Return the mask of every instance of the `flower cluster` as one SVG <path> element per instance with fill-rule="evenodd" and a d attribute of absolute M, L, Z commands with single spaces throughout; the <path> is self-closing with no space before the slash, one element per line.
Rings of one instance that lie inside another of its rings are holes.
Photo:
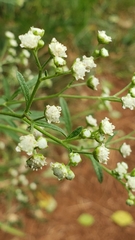
<path fill-rule="evenodd" d="M 86 72 L 90 72 L 91 69 L 96 67 L 96 64 L 94 63 L 94 59 L 91 55 L 91 57 L 87 57 L 84 55 L 82 59 L 82 60 L 79 58 L 76 59 L 72 67 L 73 75 L 77 81 L 78 80 L 80 79 L 84 80 L 85 74 Z"/>
<path fill-rule="evenodd" d="M 94 151 L 94 154 L 93 152 L 95 159 L 96 157 L 96 160 L 103 164 L 107 164 L 107 160 L 108 162 L 110 152 L 108 148 L 106 148 L 104 144 L 101 144 L 101 145 L 97 147 Z"/>
<path fill-rule="evenodd" d="M 55 123 L 59 123 L 60 122 L 59 117 L 60 119 L 61 110 L 62 110 L 60 106 L 53 106 L 55 105 L 52 106 L 48 105 L 46 106 L 45 115 L 48 122 L 49 123 L 54 122 Z"/>
<path fill-rule="evenodd" d="M 130 145 L 129 145 L 125 143 L 124 142 L 120 148 L 120 152 L 124 158 L 125 158 L 130 155 L 130 154 L 132 151 Z"/>
<path fill-rule="evenodd" d="M 20 35 L 19 38 L 21 42 L 20 46 L 23 48 L 30 49 L 34 49 L 42 47 L 44 44 L 44 43 L 41 39 L 41 38 L 44 34 L 44 30 L 42 29 L 31 27 L 29 31 L 23 35 Z"/>
<path fill-rule="evenodd" d="M 42 154 L 38 153 L 37 153 L 36 149 L 42 150 L 43 149 L 47 148 L 47 142 L 46 138 L 43 137 L 39 131 L 35 130 L 32 135 L 30 134 L 23 136 L 20 137 L 20 143 L 19 141 L 17 148 L 16 146 L 16 151 L 19 152 L 23 151 L 27 153 L 28 157 L 29 155 L 30 157 L 26 162 L 27 166 L 34 170 L 42 169 L 42 167 L 46 165 L 46 159 Z M 35 133 L 35 136 L 33 135 Z"/>
<path fill-rule="evenodd" d="M 123 109 L 129 108 L 131 110 L 135 109 L 135 75 L 133 75 L 131 83 L 131 87 L 130 87 L 129 91 L 125 97 L 124 95 L 121 99 L 123 107 Z"/>

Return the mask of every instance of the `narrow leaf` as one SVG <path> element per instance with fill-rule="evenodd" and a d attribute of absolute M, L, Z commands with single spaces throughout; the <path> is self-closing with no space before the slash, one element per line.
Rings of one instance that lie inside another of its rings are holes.
<path fill-rule="evenodd" d="M 25 233 L 15 228 L 10 226 L 5 223 L 0 222 L 0 229 L 4 231 L 5 232 L 12 234 L 19 237 L 24 237 L 25 235 Z"/>
<path fill-rule="evenodd" d="M 93 156 L 92 154 L 86 156 L 89 157 L 92 163 L 97 176 L 99 182 L 102 183 L 103 179 L 103 174 L 102 169 L 100 165 Z"/>
<path fill-rule="evenodd" d="M 65 136 L 67 136 L 64 130 L 61 128 L 53 124 L 48 124 L 50 123 L 45 122 L 45 120 L 38 120 L 40 121 L 36 121 L 36 124 L 42 127 L 51 129 L 60 133 L 64 135 Z"/>
<path fill-rule="evenodd" d="M 67 130 L 68 134 L 72 133 L 71 132 L 72 126 L 71 122 L 71 118 L 68 106 L 65 100 L 63 99 L 65 98 L 60 98 L 60 104 L 62 109 L 62 113 L 64 118 L 65 126 Z"/>
<path fill-rule="evenodd" d="M 29 95 L 29 89 L 26 82 L 24 78 L 20 72 L 17 72 L 17 78 L 20 84 L 21 89 L 26 101 L 26 106 L 28 104 L 30 96 Z"/>
<path fill-rule="evenodd" d="M 71 134 L 68 135 L 67 139 L 71 139 L 77 137 L 81 132 L 83 128 L 84 127 L 79 126 L 78 128 L 74 130 Z"/>

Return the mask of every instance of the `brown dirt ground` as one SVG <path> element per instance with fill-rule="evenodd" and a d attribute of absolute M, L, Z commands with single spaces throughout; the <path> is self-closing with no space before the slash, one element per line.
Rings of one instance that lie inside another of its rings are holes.
<path fill-rule="evenodd" d="M 58 189 L 55 195 L 55 198 L 58 204 L 57 208 L 51 213 L 44 212 L 47 221 L 41 221 L 37 220 L 30 214 L 28 210 L 21 211 L 20 215 L 24 224 L 22 230 L 26 232 L 26 237 L 20 238 L 14 236 L 0 231 L 0 240 L 21 240 L 19 239 L 27 240 L 64 240 L 62 239 L 71 240 L 78 240 L 83 238 L 85 240 L 120 240 L 118 239 L 127 240 L 127 239 L 134 240 L 135 238 L 135 226 L 134 222 L 131 226 L 121 227 L 112 222 L 110 217 L 112 213 L 118 210 L 125 210 L 132 214 L 132 215 L 135 220 L 135 207 L 130 207 L 125 204 L 127 197 L 127 193 L 121 185 L 114 179 L 104 172 L 104 180 L 102 184 L 98 183 L 96 176 L 91 164 L 88 160 L 83 160 L 79 166 L 75 168 L 76 178 L 72 181 L 63 181 L 59 182 L 53 179 L 53 183 L 58 185 Z M 113 121 L 114 125 L 119 129 L 119 127 L 128 133 L 133 130 L 135 126 L 134 119 L 134 111 L 122 110 L 122 116 L 121 120 L 117 119 Z M 88 213 L 94 216 L 95 221 L 93 225 L 89 227 L 84 227 L 77 222 L 77 219 L 81 213 Z M 114 168 L 117 162 L 124 159 L 118 154 L 112 152 L 109 167 Z M 135 162 L 134 156 L 135 152 L 134 146 L 132 143 L 132 156 L 123 160 L 127 162 L 129 161 L 131 170 L 134 166 Z M 118 110 L 121 108 L 120 104 L 114 104 L 114 108 Z M 44 184 L 47 184 L 49 180 L 44 179 Z M 126 84 L 121 81 L 120 80 L 119 85 Z M 61 152 L 57 152 L 57 156 L 60 156 Z M 114 79 L 114 82 L 117 83 L 118 79 Z M 2 216 L 3 211 L 1 206 L 1 214 Z M 104 117 L 99 115 L 99 119 Z M 109 79 L 113 79 L 110 75 Z M 129 123 L 129 118 L 130 120 L 130 126 Z"/>

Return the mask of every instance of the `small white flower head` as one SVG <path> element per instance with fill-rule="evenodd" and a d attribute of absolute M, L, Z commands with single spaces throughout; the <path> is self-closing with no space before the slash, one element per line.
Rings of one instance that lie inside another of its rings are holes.
<path fill-rule="evenodd" d="M 109 55 L 109 53 L 107 49 L 103 48 L 100 50 L 100 56 L 104 57 L 108 57 Z"/>
<path fill-rule="evenodd" d="M 18 45 L 17 41 L 15 39 L 11 39 L 10 38 L 9 43 L 12 47 L 17 47 Z"/>
<path fill-rule="evenodd" d="M 107 160 L 108 162 L 110 152 L 109 149 L 106 148 L 104 144 L 103 144 L 99 146 L 95 149 L 94 154 L 95 158 L 101 163 L 103 164 L 107 164 Z"/>
<path fill-rule="evenodd" d="M 67 178 L 67 180 L 71 180 L 74 179 L 75 175 L 73 171 L 71 170 L 69 166 L 66 166 L 67 170 L 66 180 Z"/>
<path fill-rule="evenodd" d="M 132 82 L 135 86 L 135 75 L 134 74 L 132 78 Z"/>
<path fill-rule="evenodd" d="M 51 163 L 50 166 L 52 170 L 54 175 L 59 179 L 57 180 L 62 180 L 67 177 L 68 171 L 67 172 L 67 168 L 63 163 L 59 163 L 57 162 L 55 163 Z"/>
<path fill-rule="evenodd" d="M 30 52 L 28 50 L 24 49 L 23 48 L 22 53 L 23 57 L 29 58 L 30 56 Z"/>
<path fill-rule="evenodd" d="M 40 136 L 37 140 L 37 144 L 39 148 L 40 149 L 44 149 L 48 147 L 46 138 L 45 138 L 41 136 L 41 138 Z"/>
<path fill-rule="evenodd" d="M 69 155 L 70 163 L 70 165 L 75 166 L 79 165 L 77 164 L 80 163 L 82 160 L 79 154 L 77 153 L 72 153 L 72 151 Z"/>
<path fill-rule="evenodd" d="M 23 151 L 27 153 L 28 155 L 32 155 L 33 153 L 34 148 L 37 147 L 37 141 L 36 141 L 34 136 L 32 134 L 28 134 L 30 135 L 22 136 L 20 138 L 20 144 L 19 142 L 17 148 L 16 146 L 16 151 L 19 152 Z"/>
<path fill-rule="evenodd" d="M 18 180 L 23 186 L 27 186 L 29 183 L 29 182 L 25 175 L 24 174 L 20 174 L 22 175 L 19 175 Z"/>
<path fill-rule="evenodd" d="M 83 63 L 80 59 L 81 58 L 77 58 L 74 63 L 72 67 L 73 75 L 77 81 L 78 80 L 80 79 L 84 80 L 85 72 L 86 72 L 86 68 Z"/>
<path fill-rule="evenodd" d="M 32 184 L 31 182 L 29 186 L 31 190 L 36 190 L 37 188 L 37 184 L 34 182 L 32 182 Z"/>
<path fill-rule="evenodd" d="M 135 192 L 135 177 L 129 176 L 125 177 L 127 178 L 126 186 L 134 192 Z"/>
<path fill-rule="evenodd" d="M 63 58 L 59 57 L 54 57 L 54 64 L 58 67 L 62 67 L 66 65 L 66 62 Z"/>
<path fill-rule="evenodd" d="M 130 155 L 132 151 L 130 145 L 129 145 L 124 142 L 120 148 L 120 152 L 124 158 L 125 158 Z"/>
<path fill-rule="evenodd" d="M 130 88 L 129 92 L 134 99 L 135 97 L 135 85 L 134 87 Z"/>
<path fill-rule="evenodd" d="M 58 57 L 65 58 L 67 57 L 66 50 L 67 52 L 67 47 L 60 43 L 59 43 L 54 37 L 49 45 L 49 48 L 50 52 L 54 57 Z"/>
<path fill-rule="evenodd" d="M 94 119 L 92 115 L 88 115 L 87 117 L 86 115 L 86 120 L 89 125 L 93 127 L 97 126 L 97 120 L 95 118 Z"/>
<path fill-rule="evenodd" d="M 84 54 L 82 62 L 84 64 L 86 72 L 90 72 L 91 69 L 97 66 L 96 65 L 94 62 L 94 57 L 93 56 L 89 57 L 86 57 Z"/>
<path fill-rule="evenodd" d="M 92 76 L 89 77 L 87 81 L 87 86 L 92 89 L 95 90 L 97 90 L 97 85 L 98 87 L 99 82 L 98 78 L 97 78 L 92 75 Z"/>
<path fill-rule="evenodd" d="M 36 139 L 39 137 L 41 137 L 43 134 L 41 132 L 34 128 L 33 130 L 33 134 Z"/>
<path fill-rule="evenodd" d="M 10 31 L 6 31 L 5 34 L 6 37 L 10 39 L 14 39 L 15 37 L 15 35 Z"/>
<path fill-rule="evenodd" d="M 44 35 L 45 31 L 46 30 L 38 28 L 32 27 L 30 29 L 34 35 L 36 35 L 42 37 Z"/>
<path fill-rule="evenodd" d="M 32 169 L 34 172 L 34 170 L 39 171 L 37 170 L 42 169 L 43 166 L 47 165 L 46 158 L 41 154 L 34 154 L 33 156 L 26 161 L 26 167 L 28 167 Z"/>
<path fill-rule="evenodd" d="M 107 36 L 105 31 L 98 31 L 98 36 L 97 34 L 98 42 L 101 44 L 109 44 L 107 43 L 112 42 L 112 38 L 109 36 Z"/>
<path fill-rule="evenodd" d="M 105 119 L 102 120 L 100 124 L 100 131 L 105 134 L 107 134 L 111 136 L 113 136 L 114 132 L 113 134 L 113 129 L 115 129 L 115 126 L 111 123 L 110 123 L 108 118 L 106 116 Z"/>
<path fill-rule="evenodd" d="M 8 49 L 8 53 L 15 57 L 16 55 L 17 54 L 15 49 L 11 47 L 11 48 Z"/>
<path fill-rule="evenodd" d="M 83 138 L 90 138 L 91 137 L 91 133 L 90 129 L 86 128 L 82 130 L 81 135 Z"/>
<path fill-rule="evenodd" d="M 123 179 L 124 175 L 127 174 L 128 166 L 125 162 L 118 162 L 117 165 L 117 169 L 116 167 L 114 171 L 118 174 L 118 178 L 121 179 Z"/>
<path fill-rule="evenodd" d="M 60 106 L 56 106 L 52 105 L 54 106 L 47 105 L 46 108 L 45 115 L 47 119 L 48 123 L 54 122 L 55 123 L 59 123 L 60 122 L 59 117 L 60 119 L 61 110 L 62 110 Z"/>
<path fill-rule="evenodd" d="M 9 172 L 12 177 L 17 177 L 18 175 L 18 171 L 16 169 L 12 168 L 11 169 L 10 167 Z"/>
<path fill-rule="evenodd" d="M 130 108 L 128 109 L 133 110 L 135 107 L 135 98 L 134 98 L 128 93 L 126 96 L 121 98 L 123 106 L 123 109 Z"/>
<path fill-rule="evenodd" d="M 20 46 L 23 48 L 32 49 L 34 49 L 38 47 L 39 40 L 41 39 L 41 36 L 34 35 L 32 31 L 27 31 L 29 32 L 23 35 L 20 35 L 19 38 L 21 42 Z"/>

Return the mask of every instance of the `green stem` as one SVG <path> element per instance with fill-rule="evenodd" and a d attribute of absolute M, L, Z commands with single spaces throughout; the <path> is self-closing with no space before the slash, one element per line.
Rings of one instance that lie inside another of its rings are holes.
<path fill-rule="evenodd" d="M 116 97 L 123 93 L 124 92 L 128 89 L 129 89 L 132 84 L 131 81 L 128 85 L 114 95 L 114 97 Z"/>
<path fill-rule="evenodd" d="M 5 126 L 4 124 L 0 124 L 0 129 L 2 129 L 11 130 L 15 132 L 19 132 L 24 134 L 28 134 L 28 132 L 27 131 L 22 129 L 9 126 Z"/>

